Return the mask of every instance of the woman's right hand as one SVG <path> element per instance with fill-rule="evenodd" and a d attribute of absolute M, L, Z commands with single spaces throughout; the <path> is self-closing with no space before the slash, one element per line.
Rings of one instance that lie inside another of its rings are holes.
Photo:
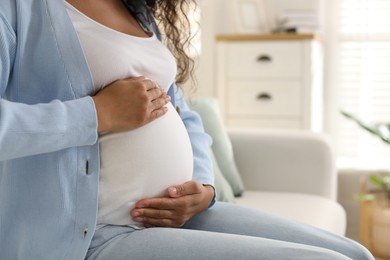
<path fill-rule="evenodd" d="M 98 132 L 103 133 L 118 132 L 131 130 L 142 126 L 164 115 L 168 111 L 166 106 L 170 101 L 170 97 L 152 81 L 143 77 L 138 77 L 115 81 L 97 93 L 93 98 L 96 107 L 98 120 Z"/>

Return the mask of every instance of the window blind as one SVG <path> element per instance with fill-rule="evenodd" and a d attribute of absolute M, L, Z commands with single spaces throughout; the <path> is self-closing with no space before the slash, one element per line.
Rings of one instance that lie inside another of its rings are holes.
<path fill-rule="evenodd" d="M 390 0 L 338 0 L 335 6 L 336 17 L 337 21 L 335 31 L 336 42 L 334 51 L 336 70 L 335 81 L 338 92 L 338 109 L 346 111 L 369 123 L 390 123 Z M 338 125 L 337 138 L 338 156 L 342 162 L 352 163 L 374 168 L 380 165 L 390 165 L 390 145 L 384 143 L 379 139 L 368 133 L 351 121 L 339 115 L 336 121 Z"/>

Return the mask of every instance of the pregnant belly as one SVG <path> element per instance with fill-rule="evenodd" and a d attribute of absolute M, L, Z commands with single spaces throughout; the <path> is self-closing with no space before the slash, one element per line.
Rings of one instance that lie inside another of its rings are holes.
<path fill-rule="evenodd" d="M 130 215 L 130 210 L 134 208 L 135 203 L 142 198 L 160 197 L 166 195 L 166 190 L 169 186 L 186 182 L 192 178 L 193 166 L 193 158 L 191 144 L 185 127 L 173 106 L 169 104 L 167 113 L 162 117 L 140 128 L 131 131 L 103 136 L 100 140 L 101 154 L 101 168 L 99 198 L 98 224 L 130 225 L 139 228 L 143 227 L 138 223 L 133 221 Z"/>

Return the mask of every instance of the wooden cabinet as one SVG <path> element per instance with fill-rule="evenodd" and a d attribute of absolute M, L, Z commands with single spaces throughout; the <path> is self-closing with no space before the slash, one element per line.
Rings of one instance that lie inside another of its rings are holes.
<path fill-rule="evenodd" d="M 320 41 L 313 35 L 221 35 L 217 37 L 217 95 L 221 104 L 221 108 L 225 122 L 229 126 L 237 126 L 269 128 L 305 129 L 320 131 L 322 127 L 322 65 L 323 61 Z"/>

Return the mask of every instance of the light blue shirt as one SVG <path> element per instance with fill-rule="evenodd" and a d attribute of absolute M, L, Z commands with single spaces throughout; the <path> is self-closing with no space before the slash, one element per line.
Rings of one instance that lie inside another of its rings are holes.
<path fill-rule="evenodd" d="M 99 154 L 96 111 L 92 98 L 94 88 L 90 72 L 76 33 L 66 11 L 62 0 L 1 0 L 0 15 L 0 218 L 0 260 L 30 259 L 71 260 L 83 259 L 91 241 L 96 223 L 99 174 Z M 190 110 L 178 91 L 170 91 L 174 105 L 180 108 L 180 115 L 188 131 L 193 148 L 194 160 L 194 179 L 206 184 L 213 184 L 212 168 L 209 153 L 211 139 L 204 131 L 199 116 Z"/>

